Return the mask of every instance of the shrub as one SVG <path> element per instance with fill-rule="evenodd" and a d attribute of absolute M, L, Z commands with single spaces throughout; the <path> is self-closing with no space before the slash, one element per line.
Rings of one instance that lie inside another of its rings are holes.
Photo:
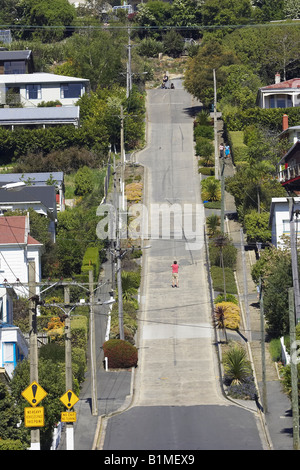
<path fill-rule="evenodd" d="M 235 270 L 237 255 L 237 248 L 233 245 L 229 243 L 225 246 L 222 247 L 223 262 L 224 266 Z M 217 266 L 221 267 L 221 252 L 220 247 L 216 246 L 214 246 L 214 241 L 212 241 L 209 245 L 209 256 L 211 265 Z"/>
<path fill-rule="evenodd" d="M 223 271 L 221 267 L 213 266 L 211 266 L 211 275 L 213 283 L 214 290 L 220 292 L 224 292 L 223 277 Z M 234 275 L 232 269 L 228 268 L 224 268 L 225 273 L 226 293 L 227 294 L 228 293 L 233 294 L 237 294 L 237 290 Z"/>
<path fill-rule="evenodd" d="M 232 385 L 238 385 L 244 382 L 249 376 L 252 372 L 250 363 L 247 358 L 245 349 L 240 345 L 235 343 L 223 354 L 223 361 L 225 376 L 225 380 Z"/>
<path fill-rule="evenodd" d="M 137 348 L 131 344 L 127 341 L 118 339 L 110 339 L 103 344 L 104 355 L 108 358 L 108 364 L 109 368 L 123 368 L 136 367 L 138 360 L 138 355 Z"/>
<path fill-rule="evenodd" d="M 232 302 L 226 301 L 222 301 L 224 302 L 217 303 L 214 308 L 222 307 L 224 314 L 224 326 L 227 328 L 235 330 L 239 328 L 240 322 L 240 310 L 239 306 Z"/>
<path fill-rule="evenodd" d="M 230 294 L 226 294 L 226 301 L 229 302 L 233 303 L 237 305 L 238 305 L 238 300 L 234 295 Z M 214 303 L 217 304 L 221 302 L 225 301 L 225 296 L 224 294 L 220 294 L 214 299 Z"/>
<path fill-rule="evenodd" d="M 99 247 L 88 247 L 84 255 L 82 263 L 81 272 L 84 273 L 89 273 L 87 272 L 91 269 L 91 265 L 93 268 L 94 280 L 97 280 L 99 275 L 100 269 L 100 268 Z"/>
<path fill-rule="evenodd" d="M 275 362 L 279 361 L 281 358 L 281 345 L 280 338 L 275 338 L 271 340 L 269 344 L 269 350 L 272 360 Z"/>
<path fill-rule="evenodd" d="M 227 388 L 228 396 L 229 394 L 232 398 L 239 399 L 248 399 L 252 400 L 256 399 L 257 395 L 257 392 L 253 376 L 249 375 L 249 376 L 245 378 L 243 382 L 239 384 L 232 384 Z"/>
<path fill-rule="evenodd" d="M 213 127 L 205 125 L 197 125 L 194 129 L 194 137 L 195 141 L 198 137 L 202 137 L 211 140 L 213 140 L 214 136 L 214 131 Z"/>

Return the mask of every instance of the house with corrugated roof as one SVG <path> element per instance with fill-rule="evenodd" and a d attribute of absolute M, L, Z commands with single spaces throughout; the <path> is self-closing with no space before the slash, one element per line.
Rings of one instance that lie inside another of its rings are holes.
<path fill-rule="evenodd" d="M 28 186 L 24 185 L 19 187 L 15 190 L 11 191 L 0 187 L 0 216 L 5 214 L 8 211 L 27 211 L 30 207 L 36 212 L 49 219 L 49 227 L 48 229 L 53 242 L 55 242 L 55 237 L 57 217 L 56 196 L 55 186 Z"/>
<path fill-rule="evenodd" d="M 65 210 L 65 194 L 64 173 L 60 171 L 56 172 L 41 172 L 19 173 L 0 173 L 0 188 L 9 184 L 22 182 L 28 185 L 33 186 L 45 186 L 54 185 L 56 192 L 56 199 L 57 211 L 61 211 Z"/>
<path fill-rule="evenodd" d="M 44 102 L 59 101 L 62 106 L 74 106 L 78 100 L 87 92 L 89 92 L 89 80 L 84 78 L 65 76 L 48 73 L 32 73 L 28 74 L 24 73 L 22 74 L 0 74 L 0 104 L 10 106 L 31 107 L 35 107 Z"/>
<path fill-rule="evenodd" d="M 29 215 L 23 216 L 11 216 L 7 217 L 3 216 L 0 217 L 0 285 L 6 287 L 12 287 L 17 295 L 23 297 L 28 297 L 29 293 L 28 284 L 31 277 L 38 284 L 41 280 L 41 257 L 43 246 L 40 242 L 32 237 L 29 232 Z"/>
<path fill-rule="evenodd" d="M 296 107 L 300 106 L 300 78 L 294 78 L 289 80 L 281 81 L 280 74 L 275 74 L 275 83 L 267 86 L 261 87 L 258 92 L 257 103 L 258 101 L 258 106 L 264 109 L 275 108 L 283 108 Z"/>
<path fill-rule="evenodd" d="M 12 50 L 10 51 L 4 48 L 0 48 L 0 74 L 15 74 L 34 73 L 34 67 L 33 56 L 32 51 L 28 49 L 24 50 Z"/>

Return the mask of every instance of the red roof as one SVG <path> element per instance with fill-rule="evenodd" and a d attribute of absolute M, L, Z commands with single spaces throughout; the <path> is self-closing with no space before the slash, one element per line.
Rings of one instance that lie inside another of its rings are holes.
<path fill-rule="evenodd" d="M 10 217 L 0 216 L 0 245 L 13 244 L 24 244 L 27 242 L 28 245 L 41 245 L 40 243 L 28 234 L 26 227 L 26 216 L 8 216 Z M 28 235 L 28 237 L 25 236 Z"/>
<path fill-rule="evenodd" d="M 300 88 L 300 78 L 295 78 L 289 80 L 277 83 L 263 87 L 261 88 L 264 89 L 279 89 L 296 88 Z"/>

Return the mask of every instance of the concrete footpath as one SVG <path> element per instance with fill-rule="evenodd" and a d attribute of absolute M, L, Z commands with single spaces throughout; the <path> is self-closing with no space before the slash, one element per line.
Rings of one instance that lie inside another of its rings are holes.
<path fill-rule="evenodd" d="M 236 274 L 236 279 L 240 301 L 245 322 L 245 327 L 244 332 L 241 328 L 241 333 L 247 338 L 250 348 L 250 353 L 260 394 L 259 405 L 263 408 L 262 377 L 262 348 L 260 310 L 256 287 L 251 277 L 251 268 L 256 260 L 254 250 L 245 251 L 246 270 L 248 306 L 246 307 L 244 299 L 245 290 L 244 271 L 242 260 L 241 241 L 241 225 L 235 220 L 236 209 L 233 197 L 225 191 L 225 214 L 226 214 L 224 227 L 238 250 Z M 272 360 L 268 348 L 268 343 L 265 341 L 265 358 L 266 366 L 265 370 L 266 384 L 266 398 L 265 409 L 261 412 L 262 419 L 266 424 L 266 429 L 271 441 L 272 448 L 275 450 L 293 450 L 293 429 L 291 403 L 287 395 L 284 393 L 276 365 Z M 230 158 L 225 160 L 225 178 L 234 175 L 235 169 Z M 248 331 L 247 318 L 248 316 L 250 325 L 250 332 Z M 237 339 L 241 340 L 241 335 Z"/>

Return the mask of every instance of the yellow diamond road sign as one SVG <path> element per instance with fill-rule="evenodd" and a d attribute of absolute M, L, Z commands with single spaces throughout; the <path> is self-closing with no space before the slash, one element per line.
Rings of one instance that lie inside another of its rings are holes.
<path fill-rule="evenodd" d="M 35 407 L 47 395 L 47 393 L 37 382 L 33 381 L 21 394 L 31 405 Z"/>
<path fill-rule="evenodd" d="M 60 399 L 65 406 L 69 409 L 70 409 L 78 402 L 79 398 L 70 390 L 68 390 L 64 395 L 60 397 Z"/>

